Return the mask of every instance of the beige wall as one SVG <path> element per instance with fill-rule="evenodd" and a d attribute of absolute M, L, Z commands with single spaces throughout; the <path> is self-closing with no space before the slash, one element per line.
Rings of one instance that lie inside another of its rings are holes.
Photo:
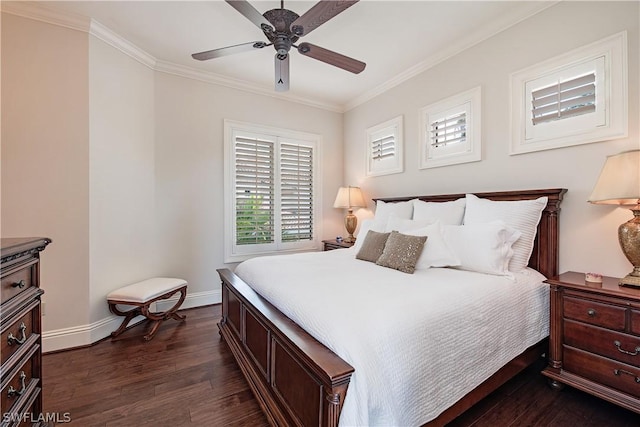
<path fill-rule="evenodd" d="M 617 226 L 632 217 L 626 209 L 591 205 L 586 202 L 607 155 L 634 148 L 640 148 L 639 129 L 639 15 L 639 2 L 562 2 L 445 61 L 370 101 L 347 112 L 344 119 L 345 158 L 356 159 L 345 171 L 345 181 L 360 184 L 369 196 L 405 196 L 428 194 L 565 187 L 569 190 L 562 205 L 560 239 L 560 270 L 594 271 L 617 276 L 630 272 L 631 266 L 621 252 L 617 240 Z M 629 138 L 513 156 L 509 156 L 509 131 L 510 73 L 622 31 L 628 31 L 629 77 Z M 482 89 L 482 161 L 478 162 L 424 170 L 419 170 L 419 109 L 439 100 L 480 85 Z M 404 115 L 404 139 L 405 173 L 369 178 L 365 177 L 364 133 L 366 128 L 399 115 Z M 371 215 L 370 211 L 363 210 L 357 214 L 363 217 Z"/>
<path fill-rule="evenodd" d="M 177 274 L 190 282 L 190 294 L 202 294 L 204 300 L 215 296 L 220 288 L 216 268 L 223 268 L 223 199 L 224 195 L 223 180 L 223 139 L 224 119 L 229 119 L 319 134 L 324 138 L 321 146 L 323 239 L 343 233 L 343 212 L 332 207 L 337 190 L 343 183 L 342 115 L 281 100 L 162 73 L 156 73 L 156 192 L 159 274 Z"/>
<path fill-rule="evenodd" d="M 154 276 L 155 220 L 154 71 L 118 50 L 93 36 L 89 36 L 89 93 L 90 165 L 89 171 L 90 229 L 90 323 L 96 322 L 109 316 L 105 295 L 116 288 Z"/>
<path fill-rule="evenodd" d="M 57 329 L 86 324 L 89 317 L 88 297 L 89 293 L 89 120 L 88 41 L 86 33 L 17 17 L 12 15 L 2 14 L 2 132 L 1 136 L 2 196 L 1 227 L 2 237 L 25 236 L 45 236 L 54 240 L 42 256 L 42 286 L 45 290 L 46 314 L 42 322 L 45 330 Z"/>

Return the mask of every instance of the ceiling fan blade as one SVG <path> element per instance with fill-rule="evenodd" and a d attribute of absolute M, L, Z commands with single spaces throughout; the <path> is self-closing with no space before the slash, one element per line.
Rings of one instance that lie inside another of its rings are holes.
<path fill-rule="evenodd" d="M 260 41 L 255 41 L 257 42 L 252 42 L 235 45 L 202 52 L 192 54 L 193 59 L 202 61 L 220 57 L 243 52 L 256 49 L 260 49 L 268 45 L 264 42 Z"/>
<path fill-rule="evenodd" d="M 261 29 L 263 31 L 268 33 L 273 32 L 273 25 L 261 14 L 248 2 L 244 0 L 226 0 L 226 2 Z"/>
<path fill-rule="evenodd" d="M 297 48 L 301 54 L 343 69 L 353 73 L 358 74 L 364 70 L 366 66 L 365 63 L 324 48 L 308 43 L 301 43 Z"/>
<path fill-rule="evenodd" d="M 289 56 L 288 53 L 284 59 L 280 60 L 278 57 L 278 53 L 275 56 L 275 90 L 279 92 L 289 91 Z"/>
<path fill-rule="evenodd" d="M 306 35 L 316 28 L 334 17 L 359 1 L 360 0 L 321 0 L 317 3 L 301 16 L 296 19 L 291 25 L 290 28 L 293 34 L 300 37 Z"/>

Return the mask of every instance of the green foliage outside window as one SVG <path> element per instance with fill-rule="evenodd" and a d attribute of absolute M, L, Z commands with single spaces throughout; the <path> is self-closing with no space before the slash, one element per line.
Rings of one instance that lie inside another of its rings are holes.
<path fill-rule="evenodd" d="M 251 195 L 247 198 L 236 198 L 236 243 L 239 245 L 248 244 L 273 243 L 273 228 L 272 213 L 270 207 L 270 200 L 265 204 L 263 195 Z"/>

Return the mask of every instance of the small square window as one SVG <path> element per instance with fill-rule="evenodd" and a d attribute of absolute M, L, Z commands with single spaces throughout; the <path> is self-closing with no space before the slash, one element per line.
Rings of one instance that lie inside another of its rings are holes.
<path fill-rule="evenodd" d="M 627 135 L 628 98 L 626 89 L 627 83 L 626 33 L 623 32 L 515 73 L 511 75 L 512 96 L 511 113 L 512 134 L 510 154 L 516 154 L 588 143 L 623 137 Z"/>
<path fill-rule="evenodd" d="M 481 130 L 480 126 L 481 88 L 477 87 L 471 90 L 451 97 L 425 107 L 420 111 L 421 123 L 421 157 L 420 168 L 430 168 L 481 160 Z"/>
<path fill-rule="evenodd" d="M 366 132 L 366 142 L 367 146 L 366 155 L 366 176 L 372 176 L 385 175 L 403 172 L 403 156 L 402 152 L 403 140 L 403 117 L 400 116 L 393 119 L 367 129 Z"/>

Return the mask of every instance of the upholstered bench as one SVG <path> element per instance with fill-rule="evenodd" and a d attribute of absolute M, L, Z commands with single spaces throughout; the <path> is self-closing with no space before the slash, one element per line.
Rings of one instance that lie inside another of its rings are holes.
<path fill-rule="evenodd" d="M 153 278 L 125 286 L 115 290 L 108 294 L 107 299 L 110 311 L 119 316 L 126 316 L 119 328 L 110 335 L 114 338 L 126 330 L 129 322 L 138 315 L 142 315 L 153 322 L 150 332 L 145 335 L 144 339 L 148 341 L 152 339 L 156 332 L 162 321 L 171 318 L 182 321 L 187 317 L 176 312 L 185 300 L 187 287 L 187 283 L 184 279 L 168 278 Z M 180 298 L 173 307 L 166 311 L 162 312 L 149 312 L 150 304 L 157 301 L 170 298 L 180 291 Z M 126 305 L 135 306 L 135 308 L 125 311 L 121 311 L 116 305 Z"/>

